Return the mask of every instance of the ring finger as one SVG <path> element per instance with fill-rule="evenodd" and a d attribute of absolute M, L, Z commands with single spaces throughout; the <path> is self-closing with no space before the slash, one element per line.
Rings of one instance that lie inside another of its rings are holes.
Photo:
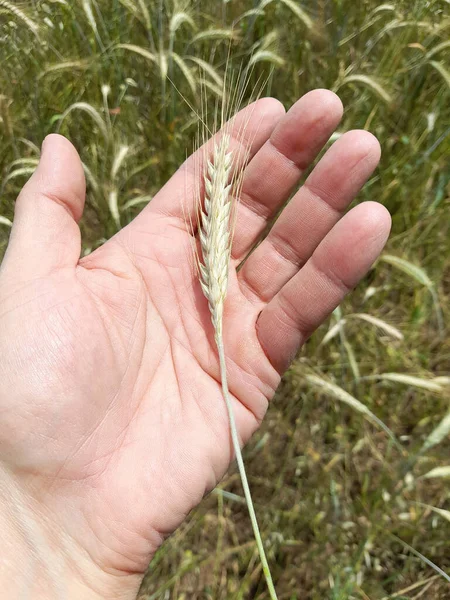
<path fill-rule="evenodd" d="M 379 161 L 380 155 L 379 143 L 373 135 L 365 131 L 352 131 L 345 134 L 330 148 L 278 219 L 267 237 L 250 256 L 244 265 L 239 276 L 242 290 L 249 298 L 258 301 L 269 302 L 287 282 L 292 278 L 311 256 L 321 241 L 337 222 L 372 173 Z"/>

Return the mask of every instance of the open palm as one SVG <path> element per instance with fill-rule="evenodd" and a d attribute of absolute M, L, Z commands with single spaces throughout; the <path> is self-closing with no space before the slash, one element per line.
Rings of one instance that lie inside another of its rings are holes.
<path fill-rule="evenodd" d="M 192 256 L 192 237 L 184 218 L 194 210 L 195 160 L 191 157 L 136 219 L 95 252 L 80 260 L 80 235 L 77 223 L 83 211 L 85 187 L 82 165 L 74 148 L 62 136 L 49 136 L 44 145 L 40 166 L 18 199 L 13 231 L 0 274 L 0 473 L 14 485 L 53 537 L 71 549 L 71 561 L 86 573 L 88 564 L 122 582 L 129 576 L 136 587 L 158 545 L 221 478 L 233 457 L 207 303 L 200 290 Z M 237 133 L 248 120 L 244 136 L 232 138 L 237 158 L 241 144 L 250 146 L 250 161 L 246 169 L 233 246 L 233 262 L 224 320 L 224 332 L 230 388 L 240 435 L 244 444 L 259 424 L 283 372 L 302 343 L 362 277 L 381 251 L 389 231 L 389 216 L 382 206 L 367 202 L 340 217 L 378 163 L 380 149 L 374 137 L 364 131 L 346 133 L 330 149 L 278 219 L 269 236 L 253 252 L 240 270 L 236 270 L 339 122 L 343 108 L 333 93 L 318 89 L 299 100 L 286 115 L 278 101 L 266 98 L 237 115 L 233 127 Z"/>

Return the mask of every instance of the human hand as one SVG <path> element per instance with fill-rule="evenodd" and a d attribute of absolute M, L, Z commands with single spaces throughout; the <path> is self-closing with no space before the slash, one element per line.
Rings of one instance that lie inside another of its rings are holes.
<path fill-rule="evenodd" d="M 77 222 L 82 216 L 86 184 L 80 159 L 68 140 L 54 135 L 45 140 L 40 165 L 18 198 L 10 242 L 0 272 L 0 530 L 6 532 L 4 553 L 11 561 L 0 568 L 0 583 L 12 596 L 28 586 L 36 598 L 56 598 L 64 588 L 67 597 L 133 598 L 152 556 L 163 540 L 223 477 L 233 457 L 227 415 L 221 392 L 218 365 L 208 307 L 197 280 L 185 213 L 194 210 L 194 159 L 190 158 L 135 220 L 92 254 L 79 260 L 81 244 Z M 243 139 L 232 144 L 249 143 L 251 160 L 247 167 L 236 224 L 229 288 L 224 319 L 224 334 L 229 380 L 240 437 L 245 444 L 260 423 L 283 373 L 304 341 L 366 273 L 384 246 L 390 227 L 390 216 L 380 204 L 366 202 L 341 216 L 378 163 L 380 146 L 371 134 L 358 130 L 343 135 L 328 151 L 282 213 L 271 232 L 236 273 L 236 269 L 341 120 L 342 105 L 333 93 L 318 89 L 301 98 L 286 115 L 277 100 L 263 99 L 235 117 L 235 133 L 252 112 Z"/>

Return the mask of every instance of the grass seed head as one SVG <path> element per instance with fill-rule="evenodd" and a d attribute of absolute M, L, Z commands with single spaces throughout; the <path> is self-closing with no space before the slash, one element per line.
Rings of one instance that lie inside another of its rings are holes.
<path fill-rule="evenodd" d="M 224 134 L 219 142 L 215 144 L 212 160 L 207 160 L 207 168 L 204 177 L 205 194 L 204 207 L 201 216 L 200 240 L 202 253 L 202 260 L 200 268 L 200 279 L 203 292 L 208 300 L 216 337 L 221 336 L 224 304 L 227 292 L 230 251 L 230 226 L 231 204 L 230 194 L 232 185 L 230 181 L 232 164 L 232 153 L 230 149 L 230 138 L 229 134 Z"/>

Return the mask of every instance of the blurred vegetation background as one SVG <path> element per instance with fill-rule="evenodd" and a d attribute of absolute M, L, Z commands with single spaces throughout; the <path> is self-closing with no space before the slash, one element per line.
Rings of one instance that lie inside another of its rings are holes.
<path fill-rule="evenodd" d="M 6 247 L 16 194 L 37 165 L 41 142 L 47 133 L 58 131 L 70 138 L 81 154 L 88 183 L 87 209 L 81 225 L 87 254 L 137 214 L 186 157 L 198 127 L 194 111 L 202 85 L 213 98 L 220 88 L 229 47 L 233 61 L 253 66 L 253 79 L 268 78 L 265 94 L 278 97 L 288 108 L 300 95 L 318 86 L 337 91 L 347 109 L 336 137 L 351 128 L 367 128 L 379 137 L 383 151 L 381 165 L 358 199 L 380 200 L 393 214 L 393 233 L 385 253 L 358 289 L 308 343 L 284 379 L 263 426 L 246 449 L 247 468 L 280 599 L 450 599 L 450 405 L 450 346 L 448 324 L 450 313 L 450 4 L 448 0 L 407 0 L 383 4 L 376 0 L 63 0 L 0 1 L 0 252 Z M 266 591 L 237 474 L 234 469 L 158 553 L 140 592 L 141 599 L 266 599 Z"/>

